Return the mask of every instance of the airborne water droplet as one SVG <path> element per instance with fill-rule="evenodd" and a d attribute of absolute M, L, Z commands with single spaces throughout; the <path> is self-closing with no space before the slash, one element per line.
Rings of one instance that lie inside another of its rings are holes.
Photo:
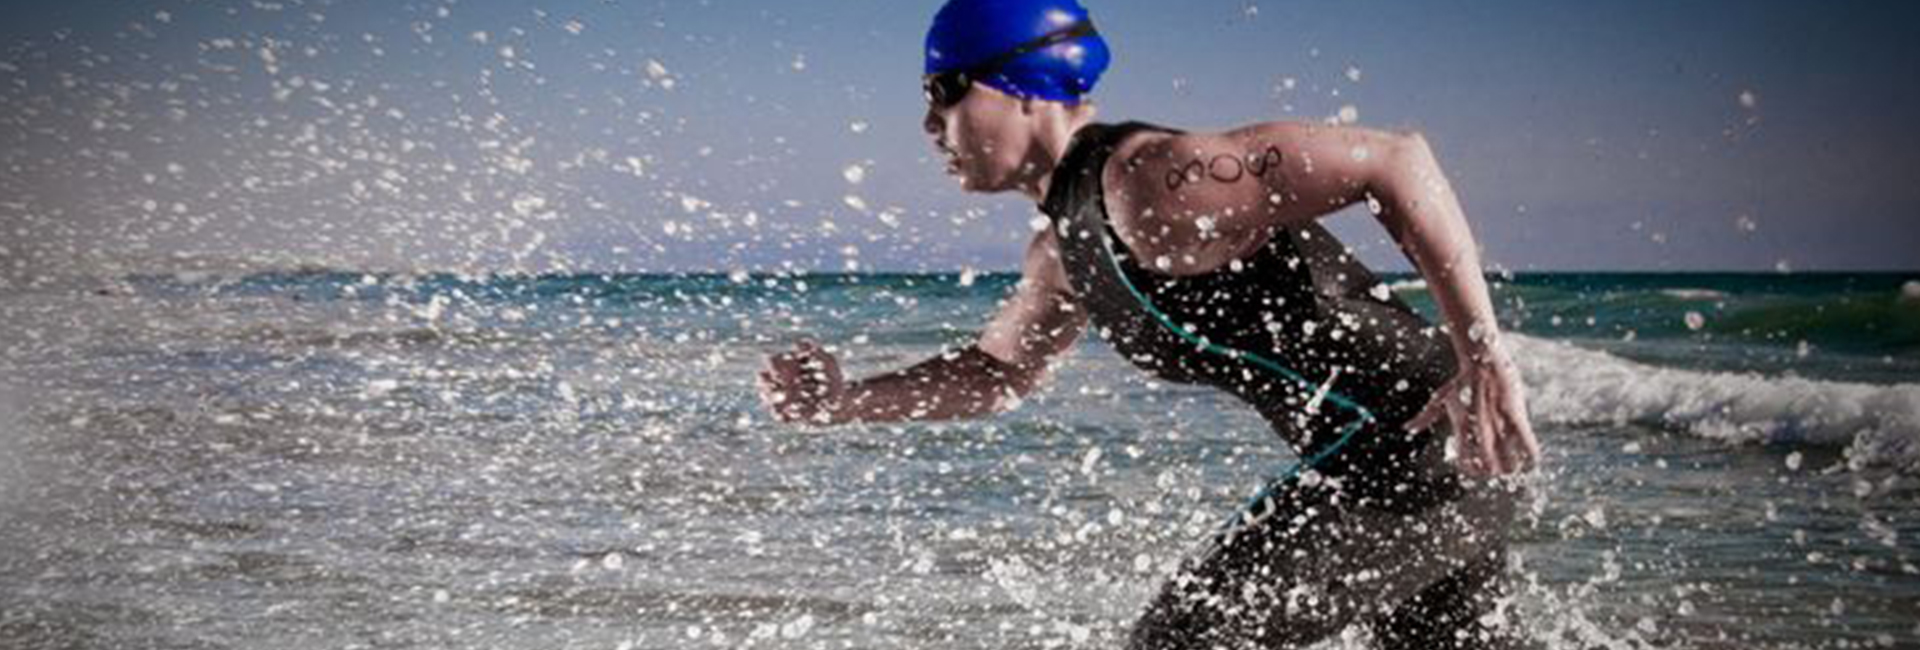
<path fill-rule="evenodd" d="M 1689 330 L 1697 331 L 1703 328 L 1705 323 L 1705 317 L 1697 311 L 1687 311 L 1684 316 L 1685 323 Z"/>

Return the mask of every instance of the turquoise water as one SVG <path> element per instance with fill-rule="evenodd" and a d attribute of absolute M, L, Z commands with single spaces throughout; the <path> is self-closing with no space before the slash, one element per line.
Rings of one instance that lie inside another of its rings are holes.
<path fill-rule="evenodd" d="M 1920 348 L 1920 273 L 1534 273 L 1491 278 L 1502 300 L 1503 316 L 1525 334 L 1588 339 L 1615 338 L 1634 331 L 1638 337 L 1791 347 L 1803 340 L 1832 351 L 1913 356 Z M 428 299 L 436 295 L 480 305 L 584 299 L 599 308 L 673 306 L 722 299 L 793 302 L 795 307 L 854 308 L 871 305 L 875 296 L 988 303 L 1004 294 L 1018 278 L 1006 273 L 979 274 L 964 281 L 959 274 L 651 275 L 479 276 L 434 275 L 417 277 L 312 271 L 255 274 L 227 280 L 171 276 L 132 276 L 125 281 L 145 292 L 226 296 L 279 295 L 316 300 Z M 1425 284 L 1406 274 L 1382 274 L 1390 287 L 1426 309 Z M 1703 327 L 1688 327 L 1687 312 L 1703 314 Z"/>
<path fill-rule="evenodd" d="M 1011 413 L 975 422 L 804 429 L 769 423 L 752 395 L 752 373 L 763 357 L 805 334 L 836 348 L 853 376 L 902 366 L 968 341 L 1016 278 L 1006 275 L 405 276 L 316 271 L 255 274 L 137 276 L 1 295 L 0 444 L 0 645 L 12 647 L 1112 647 L 1161 579 L 1249 490 L 1293 460 L 1252 413 L 1218 393 L 1150 381 L 1090 337 L 1061 365 L 1051 385 Z M 1920 274 L 1525 274 L 1496 280 L 1495 293 L 1548 455 L 1518 549 L 1510 614 L 1544 647 L 1870 647 L 1920 644 L 1920 519 Z M 1390 287 L 1427 309 L 1419 283 L 1397 276 Z M 1363 634 L 1326 645 L 1364 646 Z"/>

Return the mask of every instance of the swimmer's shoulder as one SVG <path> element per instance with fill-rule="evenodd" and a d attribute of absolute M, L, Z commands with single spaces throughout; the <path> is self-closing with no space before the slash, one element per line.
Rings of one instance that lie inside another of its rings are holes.
<path fill-rule="evenodd" d="M 1271 206 L 1266 200 L 1279 176 L 1280 153 L 1267 153 L 1269 148 L 1285 148 L 1284 142 L 1263 142 L 1259 135 L 1274 132 L 1284 133 L 1295 127 L 1264 123 L 1224 131 L 1198 132 L 1142 130 L 1117 143 L 1102 172 L 1104 204 L 1110 225 L 1129 251 L 1143 259 L 1168 258 L 1167 270 L 1177 275 L 1205 272 L 1258 247 L 1272 231 L 1266 227 Z"/>
<path fill-rule="evenodd" d="M 1299 121 L 1269 121 L 1209 132 L 1139 131 L 1117 144 L 1102 173 L 1104 197 L 1110 223 L 1134 252 L 1143 256 L 1192 254 L 1197 247 L 1240 248 L 1239 239 L 1264 237 L 1279 225 L 1325 215 L 1353 202 L 1417 136 L 1355 126 Z"/>
<path fill-rule="evenodd" d="M 1141 195 L 1171 194 L 1198 183 L 1189 179 L 1197 174 L 1205 181 L 1246 178 L 1251 180 L 1268 171 L 1261 167 L 1261 155 L 1271 148 L 1284 152 L 1332 127 L 1311 122 L 1281 120 L 1248 124 L 1221 131 L 1184 131 L 1160 129 L 1146 129 L 1131 134 L 1117 144 L 1103 171 L 1103 180 L 1108 190 L 1117 189 Z"/>

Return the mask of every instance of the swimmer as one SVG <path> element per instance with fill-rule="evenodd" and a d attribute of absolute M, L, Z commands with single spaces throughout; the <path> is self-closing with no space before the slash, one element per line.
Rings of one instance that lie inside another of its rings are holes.
<path fill-rule="evenodd" d="M 1045 383 L 1049 367 L 1090 327 L 1135 365 L 1162 380 L 1213 386 L 1245 401 L 1304 459 L 1299 468 L 1265 487 L 1170 578 L 1131 631 L 1132 648 L 1300 647 L 1360 623 L 1387 648 L 1498 648 L 1516 643 L 1516 632 L 1496 614 L 1517 487 L 1505 477 L 1531 469 L 1540 453 L 1526 414 L 1519 373 L 1503 347 L 1467 218 L 1423 137 L 1347 126 L 1270 121 L 1216 133 L 1196 133 L 1141 123 L 1097 124 L 1088 96 L 1112 57 L 1089 13 L 1074 0 L 950 0 L 936 15 L 926 40 L 925 130 L 963 187 L 973 192 L 1021 192 L 1050 219 L 1026 246 L 1020 283 L 973 344 L 897 371 L 852 381 L 842 378 L 836 357 L 811 340 L 770 358 L 758 376 L 762 400 L 779 420 L 815 424 L 966 418 L 1002 412 Z M 1437 328 L 1392 294 L 1316 218 L 1364 201 L 1425 279 L 1445 321 Z"/>

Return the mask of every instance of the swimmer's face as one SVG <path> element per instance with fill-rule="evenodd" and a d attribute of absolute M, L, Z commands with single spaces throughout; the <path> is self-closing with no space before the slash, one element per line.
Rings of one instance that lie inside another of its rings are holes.
<path fill-rule="evenodd" d="M 947 161 L 947 173 L 957 176 L 965 190 L 979 192 L 997 192 L 1016 188 L 1017 175 L 1024 157 L 1021 147 L 1027 133 L 1022 101 L 983 84 L 976 83 L 959 103 L 945 107 L 930 103 L 923 127 L 933 139 L 933 144 Z"/>

